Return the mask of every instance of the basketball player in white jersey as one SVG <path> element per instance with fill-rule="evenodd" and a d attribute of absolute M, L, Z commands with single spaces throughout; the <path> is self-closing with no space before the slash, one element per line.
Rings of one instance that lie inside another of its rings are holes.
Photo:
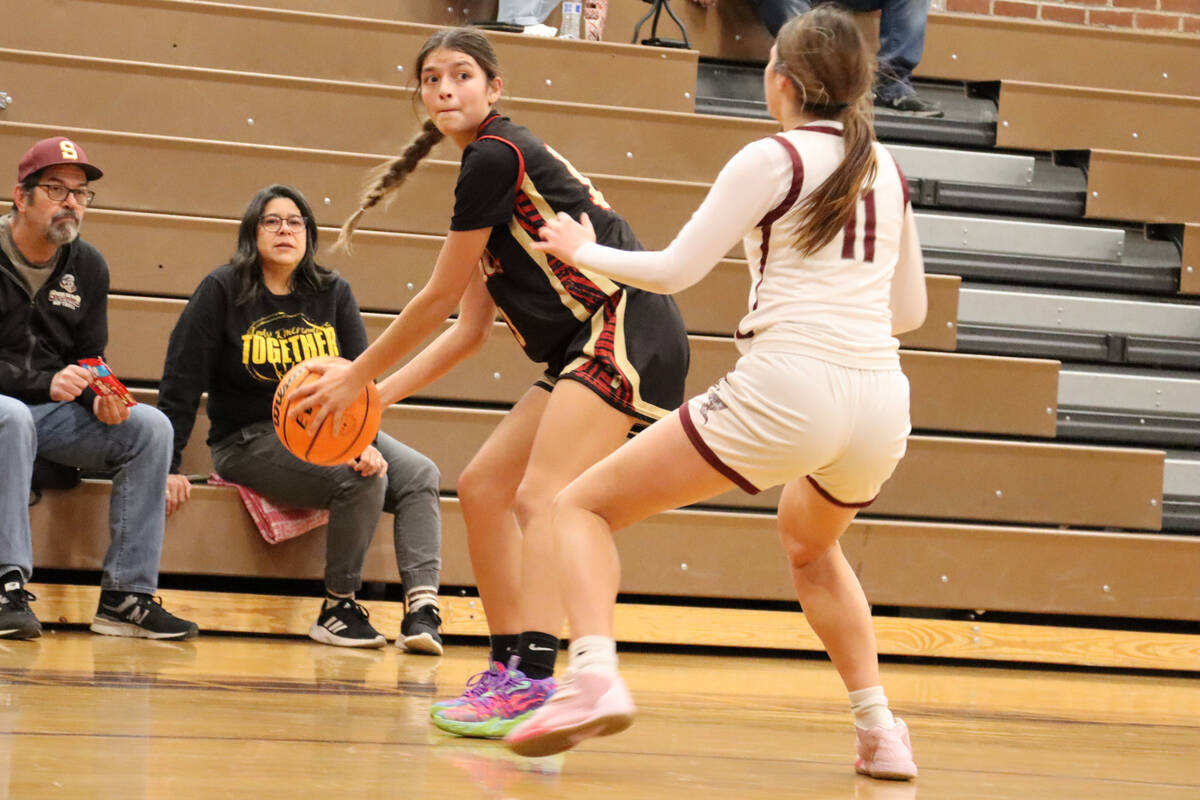
<path fill-rule="evenodd" d="M 850 15 L 824 4 L 783 26 L 763 76 L 768 108 L 784 132 L 747 145 L 725 165 L 703 203 L 666 251 L 625 252 L 597 245 L 585 216 L 581 225 L 563 213 L 541 230 L 542 248 L 558 257 L 630 285 L 663 293 L 676 292 L 700 280 L 743 236 L 750 269 L 749 309 L 735 332 L 741 355 L 732 373 L 581 475 L 557 496 L 553 520 L 572 637 L 569 680 L 536 715 L 509 733 L 508 742 L 519 754 L 542 755 L 564 750 L 591 736 L 616 733 L 630 724 L 636 708 L 616 669 L 613 615 L 620 568 L 611 533 L 657 512 L 701 501 L 737 486 L 752 493 L 784 484 L 778 515 L 780 534 L 803 610 L 847 687 L 857 732 L 857 771 L 876 778 L 911 779 L 917 774 L 906 724 L 892 716 L 882 689 L 869 605 L 837 542 L 859 509 L 870 503 L 904 454 L 909 428 L 909 385 L 899 366 L 897 334 L 920 327 L 927 311 L 923 264 L 905 179 L 889 153 L 874 140 L 870 115 L 871 58 Z"/>

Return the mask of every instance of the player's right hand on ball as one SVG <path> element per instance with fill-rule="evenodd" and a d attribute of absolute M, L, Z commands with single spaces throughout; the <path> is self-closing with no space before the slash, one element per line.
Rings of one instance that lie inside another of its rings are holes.
<path fill-rule="evenodd" d="M 81 366 L 72 364 L 65 367 L 53 376 L 50 387 L 50 396 L 52 401 L 59 402 L 64 402 L 76 399 L 91 383 L 91 376 L 87 369 Z"/>
<path fill-rule="evenodd" d="M 363 386 L 356 386 L 350 371 L 349 362 L 326 362 L 315 362 L 308 366 L 309 371 L 320 376 L 317 380 L 304 383 L 292 390 L 288 416 L 294 419 L 312 408 L 312 416 L 306 426 L 311 430 L 318 431 L 326 417 L 333 416 L 334 431 L 340 428 L 342 412 L 351 405 L 361 391 Z"/>

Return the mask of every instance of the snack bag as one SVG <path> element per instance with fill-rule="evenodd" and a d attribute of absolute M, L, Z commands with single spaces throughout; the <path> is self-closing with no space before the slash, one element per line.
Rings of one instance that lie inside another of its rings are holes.
<path fill-rule="evenodd" d="M 101 357 L 79 359 L 78 363 L 90 371 L 92 378 L 91 388 L 99 395 L 116 395 L 129 408 L 138 403 L 131 395 L 128 390 L 113 374 L 111 370 Z"/>

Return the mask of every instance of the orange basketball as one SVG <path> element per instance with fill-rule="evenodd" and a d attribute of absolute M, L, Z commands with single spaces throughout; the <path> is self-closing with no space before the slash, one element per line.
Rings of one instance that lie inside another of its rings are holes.
<path fill-rule="evenodd" d="M 355 400 L 342 414 L 340 428 L 333 430 L 334 418 L 331 414 L 322 423 L 319 430 L 310 430 L 312 410 L 303 412 L 293 419 L 289 417 L 292 390 L 320 377 L 306 366 L 316 362 L 345 362 L 344 358 L 322 357 L 306 360 L 292 367 L 281 380 L 275 392 L 272 409 L 272 418 L 277 435 L 286 448 L 300 459 L 322 466 L 343 464 L 357 458 L 375 438 L 380 426 L 382 409 L 375 383 L 369 383 Z"/>

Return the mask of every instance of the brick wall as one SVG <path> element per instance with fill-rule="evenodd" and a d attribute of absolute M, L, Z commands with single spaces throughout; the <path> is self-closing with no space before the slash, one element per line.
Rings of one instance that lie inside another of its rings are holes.
<path fill-rule="evenodd" d="M 1136 30 L 1200 34 L 1200 0 L 942 0 L 946 12 L 1041 20 L 1053 22 Z"/>

